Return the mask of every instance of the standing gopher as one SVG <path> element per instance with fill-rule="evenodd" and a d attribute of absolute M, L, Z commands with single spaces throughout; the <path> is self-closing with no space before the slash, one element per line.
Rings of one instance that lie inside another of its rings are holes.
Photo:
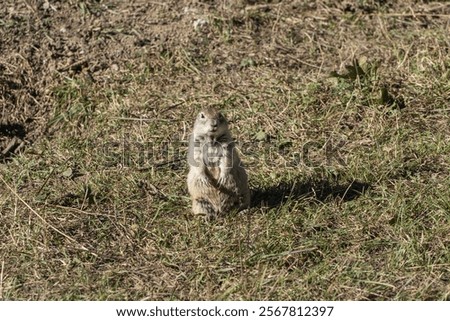
<path fill-rule="evenodd" d="M 199 113 L 195 122 L 189 145 L 188 160 L 190 169 L 187 179 L 188 189 L 192 199 L 192 211 L 196 214 L 202 214 L 210 218 L 234 210 L 241 210 L 249 207 L 250 201 L 250 194 L 247 173 L 242 165 L 229 130 L 227 121 L 223 115 L 214 108 L 210 107 Z"/>

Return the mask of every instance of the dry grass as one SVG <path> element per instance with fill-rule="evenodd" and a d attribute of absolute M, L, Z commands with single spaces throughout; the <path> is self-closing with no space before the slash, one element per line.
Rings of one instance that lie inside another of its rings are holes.
<path fill-rule="evenodd" d="M 0 268 L 0 299 L 83 300 L 449 300 L 450 290 L 450 172 L 450 73 L 450 6 L 445 2 L 405 1 L 398 5 L 382 1 L 348 1 L 340 5 L 333 1 L 164 1 L 160 3 L 71 1 L 44 10 L 41 3 L 7 5 L 0 18 L 6 40 L 0 61 L 2 76 L 2 143 L 15 136 L 26 142 L 25 147 L 5 154 L 0 169 Z M 229 215 L 209 224 L 191 214 L 185 181 L 187 140 L 197 109 L 210 104 L 219 105 L 230 120 L 249 172 L 254 204 L 250 213 Z M 25 46 L 17 48 L 13 39 L 35 39 L 47 39 L 30 54 Z M 27 134 L 20 136 L 5 124 L 18 123 Z M 28 65 L 20 79 L 18 64 L 24 59 Z M 23 86 L 14 90 L 7 81 Z M 47 25 L 47 37 L 38 27 Z M 29 15 L 27 30 L 21 22 Z"/>

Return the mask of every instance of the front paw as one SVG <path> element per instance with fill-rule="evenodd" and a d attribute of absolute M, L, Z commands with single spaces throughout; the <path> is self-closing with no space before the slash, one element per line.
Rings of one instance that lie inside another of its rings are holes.
<path fill-rule="evenodd" d="M 210 185 L 209 182 L 208 178 L 205 176 L 201 176 L 200 178 L 199 176 L 197 183 L 198 181 L 198 185 L 202 186 L 206 186 Z"/>
<path fill-rule="evenodd" d="M 217 183 L 219 187 L 223 187 L 227 185 L 228 179 L 226 175 L 220 175 L 217 181 Z"/>

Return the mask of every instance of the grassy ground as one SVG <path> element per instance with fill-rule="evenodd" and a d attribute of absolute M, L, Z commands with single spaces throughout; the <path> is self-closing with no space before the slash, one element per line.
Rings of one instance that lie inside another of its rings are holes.
<path fill-rule="evenodd" d="M 230 1 L 162 1 L 158 3 L 109 1 L 25 2 L 4 7 L 0 20 L 5 45 L 0 62 L 2 75 L 2 139 L 4 151 L 12 136 L 26 144 L 3 153 L 0 168 L 0 298 L 7 300 L 167 300 L 448 300 L 450 296 L 450 72 L 450 5 L 445 2 L 403 1 L 401 5 L 380 1 L 247 1 Z M 223 216 L 210 224 L 191 214 L 185 179 L 187 174 L 186 143 L 197 110 L 211 104 L 220 106 L 229 120 L 248 169 L 253 196 L 251 212 Z"/>

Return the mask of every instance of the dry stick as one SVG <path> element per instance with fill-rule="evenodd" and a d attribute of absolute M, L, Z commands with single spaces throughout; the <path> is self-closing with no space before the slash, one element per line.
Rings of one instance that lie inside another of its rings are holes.
<path fill-rule="evenodd" d="M 88 59 L 82 59 L 80 60 L 75 62 L 68 65 L 62 67 L 57 70 L 59 72 L 67 71 L 71 69 L 74 69 L 87 63 L 88 61 Z"/>
<path fill-rule="evenodd" d="M 2 262 L 0 274 L 0 300 L 3 300 L 3 280 L 4 264 L 4 260 L 2 260 Z"/>
<path fill-rule="evenodd" d="M 9 153 L 16 145 L 18 140 L 17 137 L 14 137 L 4 149 L 1 153 L 1 154 L 5 155 Z"/>
<path fill-rule="evenodd" d="M 263 9 L 261 10 L 268 9 L 275 6 L 278 6 L 282 3 L 276 3 L 274 4 L 260 4 L 247 6 L 245 7 L 245 11 L 254 10 L 258 10 Z"/>
<path fill-rule="evenodd" d="M 376 14 L 367 14 L 370 16 L 392 17 L 417 17 L 415 16 L 421 17 L 434 16 L 443 18 L 447 18 L 450 17 L 450 14 L 443 14 L 423 13 L 394 13 L 378 14 L 374 13 Z"/>
<path fill-rule="evenodd" d="M 54 169 L 53 167 L 50 171 L 50 172 L 44 182 L 39 189 L 36 194 L 36 196 L 40 194 L 40 193 L 43 189 L 44 187 L 48 182 L 54 171 Z"/>
<path fill-rule="evenodd" d="M 30 211 L 34 214 L 46 225 L 56 232 L 72 242 L 78 245 L 81 249 L 89 252 L 93 255 L 97 257 L 98 255 L 92 252 L 84 246 L 82 245 L 74 239 L 49 223 L 38 213 L 22 198 L 20 196 L 4 179 L 1 175 L 0 179 L 13 194 L 16 198 L 20 200 Z"/>
<path fill-rule="evenodd" d="M 52 204 L 51 206 L 62 209 L 86 215 L 97 216 L 99 216 L 112 218 L 116 217 L 113 215 L 105 214 L 88 212 L 86 211 L 75 208 L 59 205 L 54 205 Z M 47 205 L 48 207 L 48 204 Z"/>

